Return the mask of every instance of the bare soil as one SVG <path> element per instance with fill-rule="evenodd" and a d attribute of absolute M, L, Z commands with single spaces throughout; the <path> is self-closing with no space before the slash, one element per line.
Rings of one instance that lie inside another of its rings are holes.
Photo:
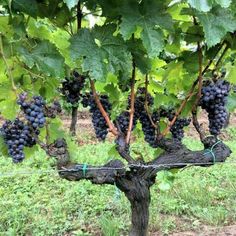
<path fill-rule="evenodd" d="M 232 226 L 216 227 L 204 226 L 199 232 L 195 232 L 191 231 L 181 232 L 170 234 L 170 236 L 236 236 L 236 225 L 230 225 Z M 153 236 L 160 236 L 160 234 L 153 234 Z"/>
<path fill-rule="evenodd" d="M 91 117 L 89 112 L 87 111 L 83 111 L 85 112 L 78 112 L 77 133 L 77 135 L 78 143 L 83 144 L 93 143 L 97 143 L 98 141 L 96 138 L 91 120 Z M 201 126 L 202 126 L 204 130 L 208 131 L 208 120 L 206 112 L 202 112 L 199 117 L 198 120 Z M 199 135 L 195 129 L 192 122 L 186 131 L 186 136 L 199 140 Z M 68 129 L 70 126 L 70 116 L 65 114 L 61 116 L 62 120 L 63 120 L 64 128 Z M 236 127 L 236 112 L 230 115 L 229 124 L 229 126 L 234 127 Z M 221 140 L 227 140 L 231 139 L 230 134 L 226 131 L 228 130 L 223 130 L 220 136 Z M 108 136 L 108 140 L 112 140 L 114 138 L 113 137 L 110 133 Z M 83 133 L 83 136 L 79 135 Z"/>

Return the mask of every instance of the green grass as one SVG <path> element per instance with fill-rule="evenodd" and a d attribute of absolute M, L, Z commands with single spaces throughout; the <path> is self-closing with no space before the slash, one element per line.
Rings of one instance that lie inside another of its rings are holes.
<path fill-rule="evenodd" d="M 0 157 L 0 173 L 33 172 L 33 174 L 18 174 L 10 176 L 0 176 L 0 236 L 27 235 L 69 235 L 104 235 L 127 235 L 130 211 L 129 204 L 123 194 L 117 200 L 115 186 L 96 186 L 87 181 L 71 182 L 59 178 L 53 167 L 53 160 L 46 157 L 45 153 L 41 151 L 26 160 L 22 164 L 16 165 L 12 164 L 10 158 Z M 201 225 L 224 225 L 231 224 L 236 221 L 236 164 L 217 164 L 208 168 L 192 167 L 178 172 L 175 176 L 175 180 L 168 191 L 162 191 L 159 187 L 166 173 L 161 173 L 157 178 L 157 183 L 152 189 L 152 201 L 150 209 L 150 231 L 160 231 L 166 234 L 176 230 L 199 229 Z M 77 148 L 71 143 L 73 159 L 81 163 L 88 163 L 99 164 L 117 156 L 111 150 L 113 144 L 105 143 L 93 145 L 87 145 Z M 147 145 L 139 142 L 131 147 L 137 156 L 142 155 L 152 157 L 156 153 Z M 229 129 L 232 139 L 226 142 L 234 152 L 227 161 L 236 161 L 236 134 L 235 129 Z M 201 149 L 201 143 L 187 137 L 184 141 L 190 149 Z"/>

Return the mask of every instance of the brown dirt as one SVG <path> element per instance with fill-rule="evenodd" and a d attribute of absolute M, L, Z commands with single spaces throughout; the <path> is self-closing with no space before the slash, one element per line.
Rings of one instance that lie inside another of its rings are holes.
<path fill-rule="evenodd" d="M 77 134 L 78 143 L 82 144 L 89 143 L 93 143 L 93 144 L 98 142 L 95 135 L 92 124 L 91 119 L 90 113 L 87 111 L 83 111 L 85 112 L 78 112 Z M 203 112 L 202 112 L 198 119 L 200 124 L 202 125 L 203 129 L 208 131 L 208 121 L 207 114 Z M 199 135 L 192 124 L 192 122 L 189 127 L 186 131 L 186 136 L 192 137 L 193 138 L 199 140 Z M 69 129 L 70 125 L 70 116 L 66 115 L 62 115 L 61 117 L 63 121 L 65 129 Z M 236 113 L 232 113 L 230 116 L 229 125 L 233 127 L 236 127 Z M 226 140 L 231 139 L 230 134 L 225 130 L 223 130 L 220 136 L 221 140 Z M 113 140 L 113 136 L 114 135 L 110 134 L 108 136 L 108 140 Z M 81 137 L 80 133 L 84 135 Z"/>
<path fill-rule="evenodd" d="M 204 226 L 200 231 L 196 232 L 191 231 L 181 232 L 170 234 L 168 235 L 173 236 L 236 236 L 236 225 L 230 225 L 232 226 L 216 227 Z M 160 236 L 160 234 L 153 234 L 153 236 Z"/>
<path fill-rule="evenodd" d="M 209 131 L 208 130 L 208 120 L 206 112 L 202 111 L 198 119 L 199 123 L 203 128 L 203 130 Z M 186 136 L 193 137 L 191 138 L 198 139 L 199 141 L 199 136 L 192 123 L 191 123 L 189 127 L 186 131 Z M 236 127 L 236 113 L 232 113 L 230 116 L 229 123 L 230 126 L 235 127 Z M 222 140 L 227 140 L 231 138 L 229 134 L 226 130 L 222 130 L 222 134 L 221 132 L 220 137 Z"/>

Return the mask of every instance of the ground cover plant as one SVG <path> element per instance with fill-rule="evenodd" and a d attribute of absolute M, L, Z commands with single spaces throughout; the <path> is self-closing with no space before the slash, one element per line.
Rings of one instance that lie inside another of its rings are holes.
<path fill-rule="evenodd" d="M 122 193 L 117 199 L 115 186 L 105 186 L 101 192 L 101 187 L 85 181 L 77 182 L 61 181 L 53 165 L 53 160 L 47 158 L 44 152 L 38 152 L 19 165 L 14 165 L 9 158 L 1 157 L 1 173 L 11 173 L 10 176 L 1 177 L 0 182 L 0 210 L 1 214 L 0 221 L 0 235 L 24 235 L 28 234 L 35 235 L 101 235 L 127 235 L 130 222 L 122 220 L 129 217 L 130 210 L 127 206 L 128 202 Z M 202 225 L 221 226 L 234 224 L 236 215 L 235 202 L 235 164 L 218 164 L 208 168 L 190 167 L 178 173 L 175 177 L 174 183 L 170 180 L 167 172 L 162 172 L 157 178 L 157 183 L 152 189 L 152 200 L 150 210 L 150 234 L 157 232 L 164 234 L 169 234 L 180 231 L 191 230 L 201 233 Z M 105 143 L 84 145 L 73 153 L 74 160 L 99 164 L 107 160 L 106 153 L 111 149 L 112 143 Z M 202 145 L 189 137 L 183 141 L 191 149 L 201 149 Z M 233 151 L 232 157 L 227 162 L 235 161 L 236 148 L 234 142 L 235 136 L 232 136 L 227 143 Z M 141 141 L 131 148 L 135 150 L 140 146 L 146 150 L 151 157 L 153 150 Z M 95 153 L 100 158 L 94 158 Z M 165 190 L 166 183 L 170 183 Z M 23 174 L 27 171 L 32 174 Z"/>
<path fill-rule="evenodd" d="M 5 1 L 1 0 L 0 51 L 1 56 L 0 83 L 0 98 L 1 114 L 4 121 L 1 128 L 2 146 L 2 153 L 11 157 L 14 163 L 24 164 L 23 160 L 40 149 L 44 150 L 47 156 L 53 157 L 60 177 L 72 181 L 89 180 L 94 184 L 115 186 L 127 197 L 131 207 L 131 224 L 129 235 L 138 236 L 148 235 L 149 209 L 151 201 L 151 188 L 155 183 L 158 172 L 170 170 L 176 171 L 189 165 L 207 167 L 220 162 L 225 162 L 232 152 L 230 146 L 218 137 L 228 120 L 229 114 L 235 107 L 235 90 L 231 89 L 236 81 L 234 60 L 235 56 L 236 6 L 233 1 L 215 1 L 203 4 L 198 1 L 160 1 L 156 0 L 142 1 L 106 1 L 34 0 L 30 6 L 23 0 Z M 72 105 L 72 119 L 70 131 L 75 136 L 78 106 L 86 107 L 90 112 L 97 139 L 103 142 L 110 132 L 114 137 L 114 145 L 107 154 L 114 157 L 98 163 L 75 161 L 69 151 L 69 141 L 60 127 L 60 122 L 56 115 L 61 112 L 60 101 L 64 100 Z M 182 142 L 185 128 L 192 122 L 203 145 L 201 150 L 191 150 Z M 132 133 L 139 133 L 155 152 L 151 157 L 140 150 L 134 155 L 130 148 L 137 139 L 132 138 Z M 209 126 L 207 130 L 198 122 L 201 108 L 208 114 Z"/>

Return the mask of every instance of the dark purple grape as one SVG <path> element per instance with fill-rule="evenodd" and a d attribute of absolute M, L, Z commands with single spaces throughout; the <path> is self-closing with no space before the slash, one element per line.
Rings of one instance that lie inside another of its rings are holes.
<path fill-rule="evenodd" d="M 226 109 L 227 97 L 229 95 L 230 89 L 230 83 L 222 79 L 220 79 L 215 82 L 212 82 L 203 86 L 202 91 L 202 96 L 199 103 L 200 106 L 207 111 L 208 115 L 209 123 L 209 129 L 211 134 L 216 136 L 219 135 L 221 130 L 224 126 L 227 121 L 228 118 L 228 114 Z"/>
<path fill-rule="evenodd" d="M 85 77 L 79 74 L 78 72 L 74 71 L 72 72 L 72 76 L 69 78 L 66 77 L 64 81 L 62 82 L 62 86 L 61 91 L 67 102 L 73 104 L 71 105 L 76 105 L 81 99 L 82 95 L 81 92 L 84 87 L 85 81 Z"/>
<path fill-rule="evenodd" d="M 88 103 L 84 105 L 88 105 L 90 108 L 90 112 L 92 115 L 92 120 L 93 126 L 95 130 L 96 137 L 101 140 L 105 140 L 106 137 L 108 133 L 108 127 L 105 119 L 102 115 L 93 97 L 89 95 L 88 95 L 85 102 Z M 100 97 L 100 101 L 103 106 L 103 107 L 108 114 L 110 115 L 111 108 L 112 108 L 107 96 L 105 95 L 101 95 Z M 84 101 L 84 98 L 83 99 Z"/>
<path fill-rule="evenodd" d="M 35 145 L 35 141 L 30 134 L 30 127 L 26 124 L 21 121 L 17 118 L 13 121 L 8 120 L 4 122 L 1 128 L 1 133 L 3 136 L 4 141 L 7 146 L 9 155 L 13 158 L 13 162 L 16 163 L 20 162 L 25 158 L 23 150 L 25 145 L 26 146 L 30 147 L 34 145 Z"/>
<path fill-rule="evenodd" d="M 38 128 L 43 128 L 46 121 L 44 113 L 44 107 L 45 103 L 42 97 L 40 96 L 33 96 L 33 99 L 27 101 L 27 97 L 25 93 L 22 94 L 24 95 L 20 95 L 18 101 L 18 103 L 21 107 L 26 116 L 25 116 L 30 126 L 31 126 L 35 129 L 33 130 L 38 130 Z"/>

